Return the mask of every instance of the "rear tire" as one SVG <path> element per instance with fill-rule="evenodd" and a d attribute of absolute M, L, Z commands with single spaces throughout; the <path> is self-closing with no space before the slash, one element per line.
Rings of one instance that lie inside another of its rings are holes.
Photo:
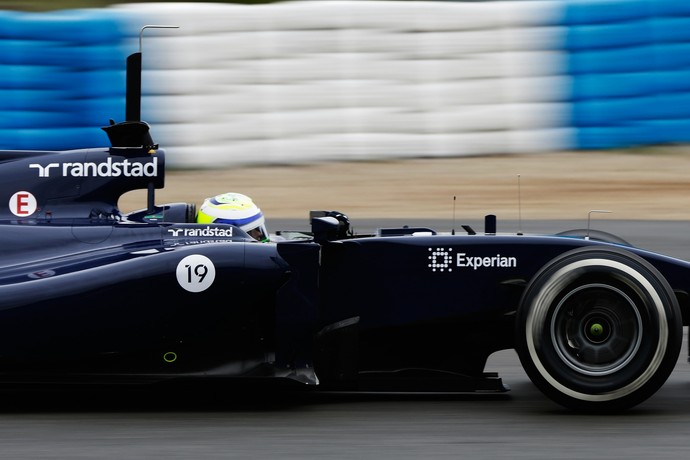
<path fill-rule="evenodd" d="M 677 299 L 663 276 L 648 262 L 627 250 L 616 248 L 586 247 L 567 252 L 546 265 L 532 280 L 525 291 L 517 314 L 516 349 L 526 373 L 542 392 L 561 405 L 579 411 L 603 412 L 624 410 L 643 402 L 661 387 L 675 367 L 682 343 L 682 321 Z"/>

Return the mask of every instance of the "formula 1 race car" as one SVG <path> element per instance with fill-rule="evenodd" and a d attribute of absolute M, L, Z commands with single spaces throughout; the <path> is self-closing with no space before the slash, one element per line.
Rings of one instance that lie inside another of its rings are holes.
<path fill-rule="evenodd" d="M 355 235 L 345 214 L 335 211 L 311 211 L 309 228 L 295 235 L 285 232 L 283 241 L 259 243 L 236 225 L 196 223 L 196 206 L 188 203 L 155 204 L 155 190 L 164 187 L 165 153 L 151 139 L 148 125 L 139 119 L 141 52 L 128 58 L 128 77 L 126 121 L 104 127 L 113 146 L 63 151 L 0 151 L 0 254 L 0 383 L 155 383 L 192 380 L 296 382 L 304 387 L 331 390 L 502 392 L 508 390 L 497 374 L 483 372 L 488 357 L 497 350 L 515 348 L 529 377 L 543 393 L 565 407 L 587 411 L 624 410 L 644 401 L 663 385 L 676 364 L 690 312 L 690 263 L 628 245 L 612 236 L 595 237 L 579 232 L 554 235 L 498 234 L 494 216 L 488 216 L 483 233 L 466 226 L 462 234 L 442 234 L 428 228 L 383 228 L 369 234 Z M 147 205 L 137 212 L 121 213 L 117 201 L 125 192 L 148 189 Z"/>

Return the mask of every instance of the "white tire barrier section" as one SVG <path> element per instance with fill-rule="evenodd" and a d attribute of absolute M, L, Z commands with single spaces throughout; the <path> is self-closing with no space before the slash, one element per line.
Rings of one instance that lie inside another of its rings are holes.
<path fill-rule="evenodd" d="M 109 8 L 39 13 L 0 12 L 0 149 L 63 149 L 107 145 L 107 137 L 96 128 L 124 118 L 124 63 L 126 55 L 137 51 L 140 27 L 152 24 L 177 25 L 180 29 L 148 30 L 144 32 L 142 118 L 152 126 L 154 140 L 166 148 L 170 167 L 202 168 L 244 164 L 284 164 L 323 161 L 500 154 L 610 148 L 666 143 L 685 143 L 690 139 L 690 25 L 690 2 L 679 0 L 560 0 L 487 2 L 328 0 L 251 5 L 212 3 L 150 3 L 115 5 Z"/>

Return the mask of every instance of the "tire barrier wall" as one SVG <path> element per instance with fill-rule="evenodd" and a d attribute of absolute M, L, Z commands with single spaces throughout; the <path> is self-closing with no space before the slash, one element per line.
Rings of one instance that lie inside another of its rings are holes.
<path fill-rule="evenodd" d="M 293 163 L 321 161 L 498 154 L 621 147 L 689 141 L 690 81 L 690 2 L 665 0 L 519 1 L 455 2 L 335 1 L 331 0 L 253 5 L 189 3 L 124 4 L 100 10 L 68 10 L 51 14 L 0 12 L 0 94 L 0 148 L 66 149 L 108 144 L 99 127 L 124 117 L 124 56 L 138 50 L 139 28 L 148 24 L 175 24 L 181 29 L 145 31 L 142 118 L 151 124 L 154 140 L 166 148 L 171 167 L 208 167 L 240 164 Z"/>
<path fill-rule="evenodd" d="M 145 42 L 144 66 L 151 75 L 144 78 L 148 96 L 141 106 L 147 120 L 156 120 L 156 138 L 165 146 L 174 145 L 175 163 L 186 166 L 240 163 L 290 163 L 315 161 L 498 154 L 531 151 L 551 151 L 571 148 L 574 136 L 568 124 L 568 78 L 564 73 L 563 55 L 557 48 L 562 32 L 551 25 L 561 13 L 556 3 L 506 2 L 465 3 L 445 2 L 332 1 L 239 5 L 144 4 L 123 6 L 130 13 L 147 15 L 158 24 L 178 24 L 181 29 L 165 33 L 150 33 Z"/>
<path fill-rule="evenodd" d="M 690 141 L 690 2 L 679 0 L 620 0 L 613 1 L 568 2 L 563 19 L 565 34 L 563 47 L 568 56 L 566 73 L 572 77 L 570 93 L 570 123 L 575 129 L 575 147 L 579 149 L 597 149 L 668 143 L 684 143 Z"/>
<path fill-rule="evenodd" d="M 109 118 L 124 114 L 125 77 L 124 64 L 127 54 L 121 38 L 128 33 L 122 26 L 125 20 L 113 11 L 97 10 L 67 10 L 51 13 L 24 13 L 0 11 L 0 149 L 45 149 L 49 150 L 108 145 L 107 135 L 98 128 L 107 124 Z"/>

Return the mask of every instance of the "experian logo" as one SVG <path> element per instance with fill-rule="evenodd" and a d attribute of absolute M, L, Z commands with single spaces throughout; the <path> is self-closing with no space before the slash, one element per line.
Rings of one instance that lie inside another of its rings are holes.
<path fill-rule="evenodd" d="M 120 162 L 113 161 L 112 157 L 108 157 L 106 161 L 101 163 L 87 162 L 83 163 L 79 162 L 55 163 L 51 163 L 45 166 L 35 163 L 29 165 L 30 168 L 38 169 L 39 177 L 51 177 L 51 173 L 57 173 L 64 177 L 117 177 L 121 176 L 130 177 L 157 177 L 157 157 L 153 157 L 152 162 L 140 163 L 142 162 L 132 162 L 126 158 Z"/>
<path fill-rule="evenodd" d="M 475 257 L 469 256 L 465 253 L 457 253 L 457 266 L 460 267 L 472 268 L 474 270 L 485 267 L 488 268 L 511 268 L 516 267 L 517 263 L 516 257 L 508 257 L 497 254 L 493 256 Z"/>
<path fill-rule="evenodd" d="M 428 248 L 429 254 L 428 259 L 429 261 L 428 266 L 432 271 L 447 272 L 453 272 L 453 267 L 468 268 L 474 270 L 482 268 L 513 268 L 517 266 L 517 258 L 512 256 L 502 256 L 500 253 L 493 256 L 472 256 L 462 252 L 458 253 L 453 257 L 453 248 L 442 248 Z"/>

